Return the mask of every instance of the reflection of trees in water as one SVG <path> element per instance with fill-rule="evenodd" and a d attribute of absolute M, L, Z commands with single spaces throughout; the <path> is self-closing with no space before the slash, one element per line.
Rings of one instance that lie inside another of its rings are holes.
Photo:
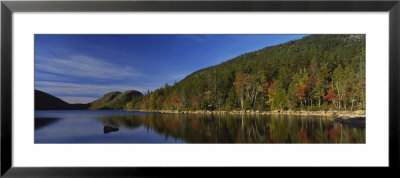
<path fill-rule="evenodd" d="M 365 143 L 365 129 L 360 129 L 348 127 L 338 123 L 332 123 L 331 120 L 320 116 L 309 116 L 311 117 L 299 116 L 271 115 L 266 116 L 262 115 L 213 115 L 191 114 L 153 114 L 149 115 L 121 116 L 109 117 L 105 117 L 98 119 L 105 125 L 110 125 L 118 127 L 122 126 L 129 129 L 132 129 L 142 125 L 148 130 L 154 131 L 165 136 L 165 138 L 170 136 L 176 139 L 180 139 L 190 143 Z"/>
<path fill-rule="evenodd" d="M 349 127 L 343 125 L 339 123 L 332 123 L 332 120 L 325 118 L 321 116 L 307 117 L 303 116 L 296 116 L 292 119 L 282 116 L 277 115 L 271 119 L 270 128 L 271 137 L 274 143 L 365 143 L 365 129 L 356 129 Z"/>

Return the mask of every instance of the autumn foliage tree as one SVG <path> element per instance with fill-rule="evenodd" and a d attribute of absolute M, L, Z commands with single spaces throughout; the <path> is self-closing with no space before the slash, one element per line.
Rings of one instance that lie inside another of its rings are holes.
<path fill-rule="evenodd" d="M 333 90 L 329 90 L 325 96 L 324 95 L 324 99 L 330 102 L 332 102 L 332 103 L 335 107 L 335 102 L 336 104 L 339 100 L 339 98 L 334 94 L 335 93 L 331 91 Z M 336 107 L 338 107 L 337 105 Z"/>
<path fill-rule="evenodd" d="M 244 109 L 244 103 L 246 92 L 246 87 L 248 86 L 249 80 L 249 75 L 244 73 L 237 73 L 236 76 L 235 81 L 233 83 L 234 88 L 235 86 L 237 97 L 239 98 L 241 106 L 241 109 Z"/>

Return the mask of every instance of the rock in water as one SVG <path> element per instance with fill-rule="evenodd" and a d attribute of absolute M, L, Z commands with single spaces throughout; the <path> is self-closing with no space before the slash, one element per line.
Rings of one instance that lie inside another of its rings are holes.
<path fill-rule="evenodd" d="M 358 117 L 356 118 L 352 118 L 344 120 L 343 123 L 348 124 L 365 124 L 366 120 L 367 119 L 362 117 Z"/>
<path fill-rule="evenodd" d="M 356 118 L 346 118 L 348 119 L 342 118 L 336 118 L 334 121 L 334 122 L 344 124 L 350 127 L 356 128 L 360 128 L 364 129 L 366 126 L 366 118 L 364 117 L 358 117 Z"/>
<path fill-rule="evenodd" d="M 343 123 L 344 119 L 342 118 L 337 118 L 333 121 L 340 123 Z"/>
<path fill-rule="evenodd" d="M 104 126 L 104 134 L 107 134 L 111 132 L 115 132 L 119 130 L 120 129 L 109 126 Z"/>

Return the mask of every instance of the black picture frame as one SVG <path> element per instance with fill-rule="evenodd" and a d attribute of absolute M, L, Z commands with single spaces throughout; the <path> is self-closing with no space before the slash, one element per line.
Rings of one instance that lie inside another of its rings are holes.
<path fill-rule="evenodd" d="M 1 8 L 1 124 L 1 175 L 8 177 L 119 177 L 157 175 L 162 176 L 166 174 L 175 175 L 179 175 L 177 168 L 159 168 L 101 167 L 79 168 L 80 167 L 57 168 L 27 168 L 13 167 L 12 162 L 12 44 L 12 24 L 13 12 L 85 12 L 158 11 L 164 12 L 171 11 L 200 11 L 204 12 L 221 11 L 271 11 L 276 12 L 285 11 L 308 12 L 318 11 L 351 12 L 389 12 L 389 97 L 389 168 L 378 168 L 376 169 L 393 170 L 399 167 L 399 125 L 398 118 L 400 118 L 399 110 L 400 90 L 399 85 L 400 77 L 400 49 L 399 45 L 400 41 L 400 0 L 388 1 L 311 1 L 302 1 L 1 1 Z M 187 171 L 193 171 L 193 174 L 207 174 L 208 171 L 198 170 L 198 168 L 183 168 Z M 227 170 L 234 173 L 241 170 L 236 168 Z M 261 170 L 256 168 L 251 170 L 254 174 Z M 215 168 L 207 168 L 213 172 Z M 364 169 L 367 170 L 377 170 L 375 169 Z"/>

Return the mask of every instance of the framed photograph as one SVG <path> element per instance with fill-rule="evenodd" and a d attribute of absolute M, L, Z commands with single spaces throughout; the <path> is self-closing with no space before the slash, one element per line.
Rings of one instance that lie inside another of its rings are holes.
<path fill-rule="evenodd" d="M 192 168 L 229 167 L 285 168 L 306 167 L 346 167 L 391 169 L 398 167 L 398 92 L 400 9 L 399 1 L 158 1 L 2 1 L 1 6 L 1 174 L 5 176 L 41 176 L 115 177 L 176 174 L 176 167 L 184 167 L 188 170 L 199 171 Z"/>

